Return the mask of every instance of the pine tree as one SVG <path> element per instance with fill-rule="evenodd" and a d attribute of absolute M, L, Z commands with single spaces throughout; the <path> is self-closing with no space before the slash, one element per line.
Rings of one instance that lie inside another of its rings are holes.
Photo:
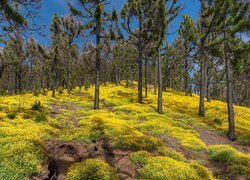
<path fill-rule="evenodd" d="M 235 121 L 234 117 L 233 96 L 233 83 L 232 70 L 231 57 L 232 59 L 231 52 L 231 48 L 232 50 L 231 44 L 236 36 L 237 33 L 239 32 L 248 30 L 250 26 L 249 13 L 250 2 L 236 1 L 228 0 L 224 0 L 226 1 L 219 2 L 223 4 L 219 9 L 215 9 L 220 12 L 220 18 L 216 19 L 218 20 L 218 26 L 222 32 L 223 33 L 224 49 L 224 55 L 226 75 L 227 89 L 227 98 L 228 120 L 229 128 L 228 132 L 228 136 L 230 140 L 235 140 Z"/>
<path fill-rule="evenodd" d="M 99 109 L 99 98 L 100 94 L 99 90 L 100 82 L 100 69 L 101 61 L 100 63 L 101 57 L 102 43 L 105 30 L 108 26 L 107 22 L 116 21 L 117 21 L 117 15 L 115 11 L 113 11 L 110 15 L 106 10 L 107 4 L 109 4 L 109 0 L 86 0 L 84 1 L 80 0 L 75 1 L 77 2 L 81 5 L 82 9 L 83 10 L 80 10 L 72 5 L 72 4 L 68 3 L 68 5 L 71 11 L 74 15 L 87 20 L 88 22 L 85 26 L 85 28 L 90 29 L 90 35 L 95 35 L 96 41 L 96 67 L 95 88 L 94 109 Z M 110 29 L 111 33 L 110 34 L 113 38 L 114 32 L 111 27 Z"/>
<path fill-rule="evenodd" d="M 185 74 L 184 75 L 185 93 L 186 97 L 190 92 L 190 80 L 189 69 L 191 62 L 189 62 L 190 56 L 191 51 L 194 49 L 194 45 L 196 30 L 195 24 L 193 20 L 190 16 L 186 15 L 183 16 L 183 21 L 181 22 L 180 27 L 178 31 L 180 35 L 183 39 L 183 45 L 185 50 L 184 55 L 184 70 Z"/>
<path fill-rule="evenodd" d="M 159 13 L 162 8 L 162 7 L 157 5 L 160 4 L 161 0 L 146 0 L 148 1 L 140 0 L 133 0 L 131 1 L 127 1 L 123 7 L 121 12 L 121 16 L 123 20 L 123 24 L 122 25 L 123 27 L 131 37 L 133 41 L 129 43 L 133 43 L 136 46 L 138 54 L 138 103 L 142 103 L 143 99 L 142 95 L 143 85 L 143 51 L 146 46 L 150 41 L 155 40 L 153 41 L 159 40 L 155 38 L 157 38 L 159 27 L 156 25 L 159 25 L 159 21 L 157 21 L 157 18 L 161 18 L 160 16 L 164 15 L 166 13 L 160 14 Z M 133 25 L 132 19 L 136 19 L 137 22 L 138 20 L 137 27 L 132 28 L 132 23 Z M 165 3 L 161 4 L 165 6 Z"/>
<path fill-rule="evenodd" d="M 55 13 L 53 17 L 50 30 L 51 30 L 52 34 L 52 44 L 51 48 L 52 52 L 51 51 L 52 55 L 51 70 L 51 81 L 52 97 L 55 97 L 55 92 L 57 80 L 58 73 L 59 55 L 59 50 L 61 43 L 62 34 L 61 25 L 61 21 L 57 13 Z"/>
<path fill-rule="evenodd" d="M 199 36 L 198 40 L 200 65 L 200 93 L 199 112 L 199 116 L 204 117 L 205 117 L 205 106 L 204 102 L 205 94 L 205 79 L 206 81 L 205 72 L 206 68 L 205 63 L 206 62 L 205 49 L 207 39 L 212 31 L 216 28 L 216 20 L 219 16 L 219 13 L 215 10 L 221 6 L 221 4 L 219 3 L 215 3 L 215 1 L 205 0 L 200 0 L 201 5 L 201 9 L 199 23 L 198 28 L 199 26 Z"/>
<path fill-rule="evenodd" d="M 71 61 L 72 55 L 70 52 L 73 52 L 74 47 L 72 47 L 74 40 L 80 36 L 82 31 L 83 27 L 81 23 L 77 21 L 73 15 L 69 15 L 69 16 L 62 17 L 62 28 L 64 35 L 67 40 L 68 50 L 69 48 L 68 54 L 66 58 L 67 68 L 66 72 L 67 82 L 67 91 L 69 95 L 71 93 L 72 69 L 72 65 Z"/>
<path fill-rule="evenodd" d="M 36 24 L 32 20 L 36 17 L 37 11 L 40 7 L 41 3 L 41 0 L 21 0 L 15 1 L 1 0 L 0 3 L 0 26 L 2 31 L 1 32 L 0 36 L 2 37 L 10 34 L 16 31 L 20 32 L 24 30 L 37 30 L 37 28 L 35 28 Z"/>

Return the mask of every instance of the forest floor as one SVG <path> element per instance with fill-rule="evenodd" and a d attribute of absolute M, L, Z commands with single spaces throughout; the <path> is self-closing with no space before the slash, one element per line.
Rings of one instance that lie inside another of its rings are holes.
<path fill-rule="evenodd" d="M 226 137 L 227 125 L 226 103 L 215 101 L 206 104 L 206 118 L 200 118 L 197 114 L 199 96 L 186 97 L 183 93 L 169 90 L 163 93 L 163 114 L 156 114 L 157 97 L 150 88 L 148 97 L 144 99 L 143 105 L 136 103 L 137 92 L 135 88 L 128 88 L 121 86 L 108 85 L 101 87 L 100 110 L 96 111 L 92 110 L 93 102 L 93 86 L 88 90 L 73 90 L 69 96 L 66 92 L 56 94 L 56 98 L 51 98 L 51 91 L 46 95 L 35 96 L 31 94 L 27 94 L 12 96 L 0 96 L 0 146 L 0 179 L 8 180 L 29 178 L 34 180 L 53 179 L 144 179 L 250 179 L 250 156 L 249 152 L 250 136 L 250 108 L 235 106 L 237 141 L 232 142 Z M 106 164 L 94 161 L 97 165 L 90 164 L 92 159 L 99 159 Z M 106 165 L 111 169 L 105 169 Z"/>

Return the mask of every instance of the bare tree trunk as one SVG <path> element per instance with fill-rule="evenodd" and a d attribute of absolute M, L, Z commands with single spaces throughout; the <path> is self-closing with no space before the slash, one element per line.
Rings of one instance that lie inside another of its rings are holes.
<path fill-rule="evenodd" d="M 8 94 L 12 96 L 13 92 L 13 85 L 14 77 L 12 72 L 10 72 L 9 85 L 9 87 Z"/>
<path fill-rule="evenodd" d="M 228 124 L 229 122 L 228 131 L 228 136 L 230 140 L 235 140 L 235 132 L 234 119 L 234 115 L 233 98 L 233 89 L 232 78 L 230 62 L 230 56 L 228 46 L 228 34 L 226 24 L 226 22 L 224 22 L 224 52 L 225 60 L 226 72 L 227 90 L 227 100 L 228 118 Z"/>
<path fill-rule="evenodd" d="M 144 73 L 145 77 L 145 96 L 147 99 L 148 93 L 148 83 L 147 70 L 148 61 L 146 57 L 145 62 L 145 73 L 144 71 L 145 75 Z"/>
<path fill-rule="evenodd" d="M 207 91 L 207 102 L 211 102 L 211 98 L 210 89 L 210 84 L 211 76 L 210 78 L 209 68 L 207 68 L 207 89 L 206 87 Z"/>
<path fill-rule="evenodd" d="M 55 55 L 52 63 L 51 70 L 51 74 L 52 82 L 51 86 L 52 92 L 52 97 L 55 97 L 56 80 L 57 75 L 56 74 L 56 69 L 57 59 L 57 55 L 58 51 L 56 46 L 55 51 Z"/>
<path fill-rule="evenodd" d="M 154 93 L 156 96 L 157 92 L 157 70 L 156 61 L 153 68 L 154 68 Z"/>
<path fill-rule="evenodd" d="M 108 85 L 107 84 L 107 73 L 108 75 L 107 68 L 107 64 L 108 63 L 104 62 L 104 86 Z"/>
<path fill-rule="evenodd" d="M 139 56 L 138 63 L 138 102 L 141 103 L 143 102 L 143 98 L 142 94 L 143 86 L 142 87 L 143 82 L 142 84 L 143 78 L 142 79 L 143 75 L 142 69 L 143 69 L 142 65 L 143 67 L 142 60 L 143 56 L 142 55 L 142 49 L 140 46 L 138 49 Z"/>
<path fill-rule="evenodd" d="M 201 40 L 200 57 L 200 94 L 199 111 L 199 116 L 204 117 L 205 117 L 204 100 L 205 94 L 204 90 L 205 92 L 205 60 L 204 43 L 205 43 L 204 40 Z"/>
<path fill-rule="evenodd" d="M 160 49 L 159 47 L 158 54 L 158 103 L 157 110 L 159 114 L 162 114 L 162 79 L 161 64 L 161 56 Z"/>
<path fill-rule="evenodd" d="M 4 64 L 0 64 L 0 79 L 1 79 L 5 68 Z"/>
<path fill-rule="evenodd" d="M 189 89 L 188 78 L 189 77 L 188 70 L 188 51 L 187 53 L 188 49 L 187 51 L 188 46 L 187 48 L 187 43 L 185 40 L 185 57 L 186 55 L 184 64 L 185 72 L 184 82 L 185 86 L 185 96 L 188 96 Z"/>
<path fill-rule="evenodd" d="M 69 58 L 68 59 L 68 72 L 67 85 L 67 91 L 69 95 L 71 92 L 71 67 L 70 69 L 71 64 Z"/>
<path fill-rule="evenodd" d="M 130 68 L 130 81 L 131 87 L 133 84 L 133 74 L 131 66 Z"/>
<path fill-rule="evenodd" d="M 18 76 L 18 84 L 19 94 L 22 94 L 22 78 L 20 73 L 22 72 L 19 72 L 17 76 Z"/>
<path fill-rule="evenodd" d="M 101 42 L 101 17 L 98 17 L 97 19 L 96 26 L 97 30 L 96 39 L 96 69 L 95 90 L 94 107 L 95 110 L 99 109 L 99 95 L 100 97 L 99 90 L 100 73 L 100 50 L 99 46 Z M 99 0 L 98 3 L 100 3 Z"/>
<path fill-rule="evenodd" d="M 120 85 L 119 84 L 118 75 L 118 65 L 116 63 L 115 68 L 115 78 L 116 86 Z"/>
<path fill-rule="evenodd" d="M 210 78 L 208 78 L 207 81 L 207 102 L 211 102 L 211 98 L 210 89 Z"/>

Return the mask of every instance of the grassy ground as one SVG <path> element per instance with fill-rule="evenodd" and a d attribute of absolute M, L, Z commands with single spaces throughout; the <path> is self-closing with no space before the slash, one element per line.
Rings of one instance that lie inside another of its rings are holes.
<path fill-rule="evenodd" d="M 206 118 L 201 118 L 197 116 L 199 97 L 195 95 L 189 98 L 182 93 L 177 93 L 170 90 L 163 93 L 163 104 L 164 114 L 156 114 L 157 96 L 150 90 L 148 98 L 144 98 L 144 104 L 136 103 L 137 92 L 135 88 L 126 88 L 122 86 L 107 85 L 101 87 L 101 110 L 96 111 L 92 110 L 93 102 L 93 86 L 88 90 L 75 89 L 69 96 L 66 92 L 56 94 L 56 98 L 51 98 L 51 91 L 46 95 L 35 96 L 30 94 L 0 97 L 0 179 L 40 179 L 54 176 L 71 179 L 136 179 L 180 179 L 249 178 L 250 157 L 249 153 L 250 135 L 250 108 L 235 106 L 237 142 L 231 142 L 226 138 L 227 126 L 227 120 L 226 103 L 215 101 L 206 104 Z"/>

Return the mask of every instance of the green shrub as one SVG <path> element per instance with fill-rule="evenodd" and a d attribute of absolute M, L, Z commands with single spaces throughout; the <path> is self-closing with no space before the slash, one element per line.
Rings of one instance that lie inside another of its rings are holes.
<path fill-rule="evenodd" d="M 245 166 L 240 164 L 233 164 L 229 166 L 228 171 L 229 172 L 234 175 L 250 175 L 250 170 L 249 166 Z"/>
<path fill-rule="evenodd" d="M 220 150 L 222 151 L 215 152 L 212 154 L 212 158 L 214 161 L 223 163 L 228 162 L 233 158 L 234 154 L 234 152 L 229 150 Z"/>
<path fill-rule="evenodd" d="M 0 95 L 5 95 L 6 94 L 6 90 L 2 89 L 0 89 Z"/>
<path fill-rule="evenodd" d="M 43 107 L 40 101 L 35 101 L 35 102 L 32 106 L 32 110 L 38 111 L 42 111 Z"/>
<path fill-rule="evenodd" d="M 250 146 L 250 135 L 241 135 L 243 136 L 240 136 L 236 139 L 242 144 L 248 146 Z"/>
<path fill-rule="evenodd" d="M 84 89 L 87 91 L 89 89 L 89 85 L 88 81 L 85 81 L 84 85 Z"/>
<path fill-rule="evenodd" d="M 7 117 L 10 119 L 15 119 L 17 114 L 15 113 L 17 112 L 11 112 L 7 114 Z"/>
<path fill-rule="evenodd" d="M 47 113 L 43 112 L 41 112 L 37 114 L 34 119 L 35 122 L 46 122 L 48 119 Z"/>
<path fill-rule="evenodd" d="M 96 159 L 88 159 L 80 163 L 76 163 L 70 166 L 70 167 L 67 172 L 67 174 L 68 180 L 79 180 L 83 179 L 97 180 L 114 180 L 118 179 L 112 167 L 111 167 L 106 163 L 100 160 Z"/>
<path fill-rule="evenodd" d="M 42 95 L 46 96 L 48 93 L 48 91 L 46 90 L 42 90 Z"/>
<path fill-rule="evenodd" d="M 132 153 L 130 154 L 130 158 L 132 162 L 136 165 L 140 165 L 140 166 L 148 164 L 147 163 L 147 161 L 150 156 L 150 153 L 146 151 L 137 151 L 139 152 Z"/>
<path fill-rule="evenodd" d="M 222 125 L 222 120 L 218 118 L 215 118 L 213 121 L 213 123 L 218 125 Z"/>
<path fill-rule="evenodd" d="M 39 96 L 39 90 L 38 92 L 37 90 L 33 92 L 34 97 L 35 96 Z"/>
<path fill-rule="evenodd" d="M 135 101 L 133 97 L 130 97 L 129 102 L 134 103 Z"/>
<path fill-rule="evenodd" d="M 211 146 L 208 148 L 208 152 L 210 153 L 212 158 L 214 161 L 223 163 L 228 162 L 233 160 L 231 159 L 233 159 L 236 152 L 236 150 L 230 146 L 226 145 L 214 145 L 216 146 Z"/>

